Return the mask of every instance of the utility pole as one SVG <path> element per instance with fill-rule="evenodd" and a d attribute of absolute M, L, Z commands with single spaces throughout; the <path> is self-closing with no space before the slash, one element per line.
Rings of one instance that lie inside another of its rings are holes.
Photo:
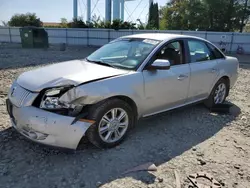
<path fill-rule="evenodd" d="M 245 0 L 244 10 L 243 13 L 241 22 L 240 31 L 241 32 L 243 32 L 244 24 L 245 17 L 248 3 L 248 0 Z"/>
<path fill-rule="evenodd" d="M 111 0 L 105 0 L 105 21 L 107 21 L 111 22 L 111 10 L 112 4 Z"/>
<path fill-rule="evenodd" d="M 73 18 L 76 19 L 78 18 L 78 0 L 73 0 Z"/>
<path fill-rule="evenodd" d="M 87 22 L 91 22 L 91 12 L 92 14 L 91 7 L 91 0 L 87 0 Z"/>
<path fill-rule="evenodd" d="M 113 0 L 113 20 L 120 19 L 120 1 L 118 0 Z"/>

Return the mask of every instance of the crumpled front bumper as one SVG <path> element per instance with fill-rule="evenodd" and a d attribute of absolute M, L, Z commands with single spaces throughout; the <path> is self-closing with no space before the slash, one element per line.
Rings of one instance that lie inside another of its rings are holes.
<path fill-rule="evenodd" d="M 61 115 L 43 110 L 32 106 L 17 107 L 7 100 L 7 109 L 9 114 L 11 118 L 12 126 L 20 133 L 29 139 L 36 142 L 57 147 L 72 149 L 76 149 L 81 139 L 85 134 L 87 130 L 93 123 L 92 121 L 78 121 L 72 124 L 74 117 L 70 117 Z"/>

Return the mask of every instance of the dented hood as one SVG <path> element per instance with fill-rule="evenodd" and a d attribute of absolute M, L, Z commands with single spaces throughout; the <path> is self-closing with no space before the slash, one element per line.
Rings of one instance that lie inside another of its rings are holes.
<path fill-rule="evenodd" d="M 46 88 L 67 85 L 73 85 L 75 86 L 87 82 L 99 79 L 106 78 L 123 74 L 126 74 L 128 71 L 105 66 L 87 62 L 82 60 L 72 60 L 74 61 L 69 61 L 48 66 L 34 70 L 29 71 L 24 73 L 19 76 L 17 80 L 18 84 L 27 89 L 31 91 L 38 92 L 43 89 Z"/>

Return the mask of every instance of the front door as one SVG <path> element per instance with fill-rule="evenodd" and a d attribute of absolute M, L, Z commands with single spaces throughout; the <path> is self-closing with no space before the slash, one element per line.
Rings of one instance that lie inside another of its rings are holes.
<path fill-rule="evenodd" d="M 144 115 L 145 116 L 176 107 L 185 103 L 187 97 L 189 85 L 190 75 L 190 69 L 189 64 L 185 63 L 184 53 L 184 49 L 183 40 L 174 41 L 167 44 L 158 52 L 156 54 L 151 61 L 152 63 L 156 59 L 165 59 L 170 61 L 171 66 L 169 70 L 158 70 L 154 71 L 146 70 L 143 71 L 143 75 L 145 83 L 145 101 L 144 103 L 146 111 Z"/>

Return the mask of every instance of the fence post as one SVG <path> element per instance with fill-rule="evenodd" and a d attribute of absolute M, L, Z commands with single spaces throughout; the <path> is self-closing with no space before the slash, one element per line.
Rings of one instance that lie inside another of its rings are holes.
<path fill-rule="evenodd" d="M 9 33 L 10 43 L 12 43 L 12 39 L 10 27 L 9 28 Z"/>
<path fill-rule="evenodd" d="M 108 44 L 110 41 L 110 29 L 108 29 Z"/>
<path fill-rule="evenodd" d="M 230 53 L 232 53 L 232 47 L 234 40 L 234 31 L 232 34 L 230 46 Z"/>
<path fill-rule="evenodd" d="M 87 28 L 87 46 L 89 46 L 89 28 Z"/>
<path fill-rule="evenodd" d="M 66 27 L 66 44 L 68 47 L 68 29 Z"/>
<path fill-rule="evenodd" d="M 207 31 L 205 31 L 205 39 L 207 39 Z"/>

